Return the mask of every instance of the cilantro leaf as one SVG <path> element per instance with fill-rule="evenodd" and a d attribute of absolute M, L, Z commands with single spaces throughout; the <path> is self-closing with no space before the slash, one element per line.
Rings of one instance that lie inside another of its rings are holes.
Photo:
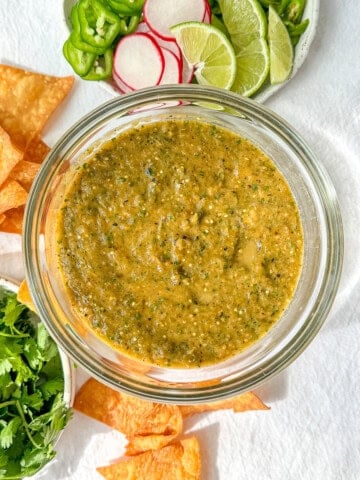
<path fill-rule="evenodd" d="M 3 448 L 7 448 L 13 443 L 13 439 L 17 431 L 22 423 L 22 421 L 20 417 L 14 417 L 13 419 L 8 422 L 6 426 L 4 426 L 0 432 L 0 446 Z"/>
<path fill-rule="evenodd" d="M 6 373 L 10 372 L 12 367 L 12 365 L 8 358 L 4 358 L 6 359 L 0 359 L 0 375 L 2 376 Z"/>
<path fill-rule="evenodd" d="M 45 400 L 47 400 L 58 393 L 63 391 L 64 389 L 64 381 L 63 377 L 58 376 L 49 380 L 44 383 L 39 387 L 42 393 Z"/>
<path fill-rule="evenodd" d="M 61 361 L 57 347 L 44 326 L 25 306 L 18 303 L 15 295 L 0 287 L 0 479 L 10 478 L 17 479 L 33 475 L 55 456 L 53 445 L 59 433 L 69 421 L 72 412 L 63 402 L 64 381 Z"/>

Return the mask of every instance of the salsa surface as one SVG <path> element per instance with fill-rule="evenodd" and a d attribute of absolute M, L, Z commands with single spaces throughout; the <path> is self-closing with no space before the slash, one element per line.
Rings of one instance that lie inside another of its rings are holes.
<path fill-rule="evenodd" d="M 195 120 L 177 120 L 173 119 L 134 127 L 105 143 L 77 169 L 64 197 L 57 219 L 57 253 L 60 270 L 73 308 L 97 335 L 125 354 L 151 364 L 169 367 L 197 367 L 219 362 L 247 348 L 263 336 L 281 316 L 292 297 L 300 274 L 303 249 L 303 235 L 298 209 L 287 183 L 270 159 L 250 142 L 223 128 Z"/>

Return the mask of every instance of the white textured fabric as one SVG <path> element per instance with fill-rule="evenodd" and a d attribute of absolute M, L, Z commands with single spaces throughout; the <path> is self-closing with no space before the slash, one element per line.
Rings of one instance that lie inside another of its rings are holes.
<path fill-rule="evenodd" d="M 242 413 L 219 412 L 195 417 L 185 422 L 186 432 L 196 431 L 200 439 L 203 462 L 203 480 L 356 480 L 360 479 L 360 216 L 360 33 L 360 9 L 358 0 L 325 0 L 321 2 L 318 30 L 306 61 L 294 79 L 265 103 L 288 121 L 302 134 L 332 178 L 338 195 L 344 224 L 345 250 L 343 274 L 338 295 L 326 323 L 314 341 L 295 363 L 260 390 L 261 397 L 272 407 L 270 411 Z M 63 75 L 72 73 L 62 55 L 62 45 L 67 35 L 62 0 L 0 0 L 0 61 L 49 74 Z M 101 480 L 94 468 L 122 455 L 125 440 L 122 435 L 76 413 L 74 418 L 61 437 L 57 458 L 40 478 L 48 480 Z M 97 105 L 112 96 L 98 84 L 77 80 L 73 93 L 52 119 L 44 133 L 45 139 L 51 146 L 70 125 Z M 21 239 L 0 233 L 0 273 L 22 279 Z M 79 370 L 78 385 L 86 376 Z"/>

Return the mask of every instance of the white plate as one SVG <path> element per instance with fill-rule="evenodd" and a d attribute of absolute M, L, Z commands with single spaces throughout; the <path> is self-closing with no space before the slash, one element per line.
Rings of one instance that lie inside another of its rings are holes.
<path fill-rule="evenodd" d="M 64 396 L 63 396 L 65 404 L 69 407 L 72 406 L 74 400 L 75 394 L 75 373 L 73 363 L 63 352 L 59 347 L 58 349 L 62 364 L 64 376 Z M 16 280 L 5 277 L 0 277 L 0 288 L 7 290 L 11 292 L 17 293 L 19 288 L 19 284 Z"/>
<path fill-rule="evenodd" d="M 305 32 L 301 36 L 298 44 L 295 49 L 294 63 L 291 75 L 287 81 L 277 85 L 270 85 L 270 83 L 266 83 L 252 98 L 261 103 L 265 102 L 268 98 L 279 90 L 293 78 L 299 70 L 308 54 L 312 42 L 315 36 L 318 21 L 320 0 L 307 0 L 305 9 L 303 19 L 309 19 L 310 22 Z M 75 4 L 77 0 L 64 0 L 64 21 L 70 31 L 71 27 L 70 18 L 71 7 Z M 110 81 L 99 81 L 100 85 L 110 93 L 116 96 L 122 94 L 113 86 L 113 82 L 109 80 Z"/>

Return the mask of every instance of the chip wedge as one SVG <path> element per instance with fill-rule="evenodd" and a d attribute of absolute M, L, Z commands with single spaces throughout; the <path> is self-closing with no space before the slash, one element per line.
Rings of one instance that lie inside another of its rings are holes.
<path fill-rule="evenodd" d="M 4 213 L 8 210 L 24 205 L 28 196 L 28 192 L 16 181 L 11 179 L 5 181 L 0 190 L 0 214 Z"/>
<path fill-rule="evenodd" d="M 24 205 L 19 207 L 10 209 L 6 211 L 6 214 L 1 214 L 5 216 L 3 220 L 0 224 L 0 231 L 5 233 L 9 233 L 21 235 L 22 231 L 24 212 Z"/>
<path fill-rule="evenodd" d="M 197 404 L 181 405 L 180 410 L 184 418 L 192 415 L 210 411 L 214 411 L 226 409 L 232 409 L 235 413 L 253 410 L 268 410 L 269 408 L 262 402 L 260 398 L 256 396 L 253 392 L 248 392 L 222 401 L 201 404 Z"/>
<path fill-rule="evenodd" d="M 13 145 L 10 137 L 6 131 L 0 126 L 0 186 L 4 183 L 12 169 L 18 164 L 23 157 L 23 152 Z"/>
<path fill-rule="evenodd" d="M 18 290 L 17 297 L 18 301 L 23 304 L 27 306 L 28 308 L 34 312 L 36 312 L 35 306 L 32 300 L 32 298 L 26 280 L 23 280 L 20 285 Z"/>
<path fill-rule="evenodd" d="M 200 480 L 201 468 L 199 443 L 195 437 L 190 437 L 174 443 L 157 450 L 149 451 L 136 456 L 111 465 L 97 468 L 97 470 L 106 480 L 120 480 L 120 479 L 133 480 Z"/>
<path fill-rule="evenodd" d="M 182 430 L 183 424 L 179 407 L 175 405 L 159 404 L 121 393 L 110 388 L 93 379 L 89 379 L 80 389 L 75 398 L 74 408 L 79 411 L 124 433 L 129 441 L 126 451 L 127 455 L 134 455 L 144 451 L 161 448 L 175 439 Z"/>
<path fill-rule="evenodd" d="M 71 89 L 74 81 L 73 77 L 56 77 L 32 72 L 7 65 L 0 64 L 0 124 L 8 133 L 16 145 L 23 148 L 36 136 L 41 133 L 50 116 L 67 95 Z"/>

